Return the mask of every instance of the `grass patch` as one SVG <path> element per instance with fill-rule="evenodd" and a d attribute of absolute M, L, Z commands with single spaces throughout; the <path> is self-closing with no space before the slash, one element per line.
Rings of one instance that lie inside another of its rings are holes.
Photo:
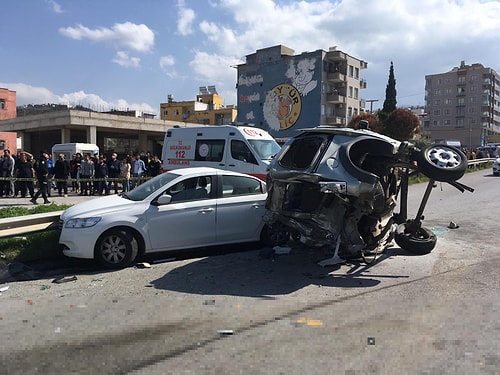
<path fill-rule="evenodd" d="M 23 236 L 19 236 L 0 239 L 0 263 L 8 264 L 14 261 L 24 262 L 33 261 L 50 258 L 61 254 L 57 231 L 53 230 L 27 234 Z M 53 203 L 49 205 L 42 205 L 31 208 L 21 207 L 6 207 L 0 209 L 0 218 L 16 217 L 64 210 L 72 205 L 58 205 Z"/>

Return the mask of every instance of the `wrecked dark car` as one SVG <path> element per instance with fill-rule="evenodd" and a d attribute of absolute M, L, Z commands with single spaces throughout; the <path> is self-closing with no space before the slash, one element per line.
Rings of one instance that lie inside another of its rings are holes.
<path fill-rule="evenodd" d="M 432 231 L 422 226 L 423 211 L 435 181 L 447 182 L 463 192 L 474 190 L 456 181 L 465 173 L 467 162 L 465 155 L 457 148 L 442 144 L 431 145 L 421 150 L 408 142 L 401 142 L 369 130 L 366 122 L 362 123 L 359 130 L 326 126 L 303 129 L 299 135 L 289 140 L 271 162 L 267 178 L 266 224 L 274 227 L 287 242 L 291 238 L 308 246 L 317 247 L 330 246 L 334 252 L 333 258 L 324 261 L 324 265 L 341 263 L 347 259 L 358 258 L 373 259 L 394 241 L 402 248 L 417 254 L 428 254 L 436 245 L 436 236 Z M 422 173 L 430 179 L 415 219 L 407 219 L 408 178 L 413 173 Z M 399 213 L 395 212 L 399 198 Z"/>

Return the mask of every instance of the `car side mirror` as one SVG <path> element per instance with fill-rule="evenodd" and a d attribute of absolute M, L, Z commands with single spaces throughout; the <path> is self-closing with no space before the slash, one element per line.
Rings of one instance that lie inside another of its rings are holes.
<path fill-rule="evenodd" d="M 160 196 L 151 204 L 157 205 L 155 206 L 165 205 L 170 203 L 172 199 L 172 196 L 167 194 L 164 194 Z"/>

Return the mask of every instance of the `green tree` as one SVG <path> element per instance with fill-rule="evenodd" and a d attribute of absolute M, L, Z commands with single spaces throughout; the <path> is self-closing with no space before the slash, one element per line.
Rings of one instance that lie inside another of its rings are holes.
<path fill-rule="evenodd" d="M 396 103 L 397 105 L 396 96 L 397 96 L 396 91 L 396 81 L 394 75 L 394 70 L 393 63 L 391 60 L 388 83 L 386 87 L 386 95 L 383 106 L 382 112 L 389 114 L 396 109 Z"/>
<path fill-rule="evenodd" d="M 415 114 L 410 111 L 403 109 L 396 109 L 390 113 L 385 121 L 383 130 L 383 134 L 400 141 L 412 140 L 417 133 L 418 133 L 420 129 L 420 125 L 419 118 Z"/>

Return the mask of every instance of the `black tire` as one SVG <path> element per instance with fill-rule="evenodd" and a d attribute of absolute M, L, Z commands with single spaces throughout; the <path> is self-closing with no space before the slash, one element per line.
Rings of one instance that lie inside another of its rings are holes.
<path fill-rule="evenodd" d="M 100 236 L 96 244 L 94 253 L 97 260 L 104 266 L 111 269 L 118 269 L 126 267 L 134 261 L 138 253 L 138 243 L 135 237 L 130 233 L 122 229 L 111 229 Z"/>
<path fill-rule="evenodd" d="M 394 235 L 394 238 L 397 244 L 403 249 L 415 254 L 420 255 L 424 255 L 430 253 L 434 248 L 436 244 L 437 240 L 436 235 L 430 230 L 424 227 L 420 227 L 415 234 L 411 233 L 407 233 L 407 227 L 409 223 L 399 224 Z"/>
<path fill-rule="evenodd" d="M 261 243 L 266 246 L 271 246 L 269 247 L 284 245 L 289 241 L 290 237 L 290 231 L 282 224 L 278 222 L 271 225 L 265 224 L 261 232 Z"/>
<path fill-rule="evenodd" d="M 441 144 L 437 144 L 428 146 L 421 151 L 418 158 L 418 167 L 421 172 L 432 180 L 446 182 L 455 181 L 461 178 L 464 174 L 467 168 L 467 159 L 463 152 L 452 146 Z"/>

